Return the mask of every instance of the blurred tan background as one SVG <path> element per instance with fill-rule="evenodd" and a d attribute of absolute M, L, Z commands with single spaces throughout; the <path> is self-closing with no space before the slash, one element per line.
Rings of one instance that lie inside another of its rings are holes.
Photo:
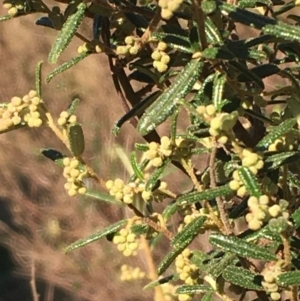
<path fill-rule="evenodd" d="M 128 290 L 128 284 L 120 281 L 120 268 L 123 263 L 140 266 L 142 270 L 147 271 L 147 266 L 142 254 L 132 259 L 125 258 L 117 251 L 116 246 L 104 239 L 80 250 L 64 255 L 62 249 L 71 242 L 88 235 L 129 214 L 126 210 L 86 198 L 70 198 L 63 189 L 64 181 L 61 168 L 45 158 L 40 153 L 40 149 L 52 147 L 66 154 L 66 150 L 63 145 L 47 127 L 35 129 L 22 129 L 0 136 L 0 257 L 0 301 L 37 301 L 32 294 L 32 280 L 35 280 L 40 301 L 65 300 L 151 300 L 152 292 L 141 291 L 147 280 L 134 284 Z M 49 110 L 58 118 L 60 111 L 65 110 L 75 95 L 82 99 L 76 113 L 85 133 L 86 147 L 84 158 L 98 173 L 105 180 L 116 177 L 129 178 L 121 161 L 114 151 L 116 144 L 121 145 L 125 154 L 137 137 L 131 125 L 125 125 L 120 136 L 116 138 L 111 135 L 111 129 L 116 120 L 122 116 L 123 111 L 113 87 L 106 57 L 98 55 L 89 57 L 82 63 L 53 79 L 51 83 L 43 85 L 43 98 Z M 39 60 L 44 60 L 43 76 L 65 61 L 77 55 L 77 48 L 82 42 L 75 38 L 74 42 L 62 56 L 57 65 L 52 66 L 47 63 L 47 56 L 57 35 L 57 31 L 34 25 L 38 15 L 33 15 L 0 23 L 0 84 L 1 102 L 9 101 L 14 96 L 23 96 L 35 87 L 35 67 Z M 87 22 L 79 29 L 80 33 L 90 33 L 91 25 Z M 0 14 L 4 16 L 5 12 L 1 7 Z M 90 181 L 91 187 L 98 188 Z"/>

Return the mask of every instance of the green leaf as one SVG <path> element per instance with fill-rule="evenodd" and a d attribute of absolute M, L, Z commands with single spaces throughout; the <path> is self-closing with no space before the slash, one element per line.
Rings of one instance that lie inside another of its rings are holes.
<path fill-rule="evenodd" d="M 131 229 L 130 227 L 131 232 L 137 236 L 143 235 L 146 234 L 149 228 L 150 227 L 146 224 L 136 224 L 132 226 L 131 225 Z"/>
<path fill-rule="evenodd" d="M 75 157 L 79 157 L 83 154 L 85 146 L 84 137 L 81 125 L 80 124 L 76 124 L 74 125 L 70 125 L 68 128 L 68 137 L 70 144 L 70 146 L 72 153 Z"/>
<path fill-rule="evenodd" d="M 300 225 L 300 208 L 299 208 L 292 214 L 291 218 L 292 217 L 294 221 L 294 225 L 298 228 Z"/>
<path fill-rule="evenodd" d="M 184 285 L 176 289 L 176 294 L 198 294 L 208 292 L 212 292 L 214 291 L 212 287 L 205 285 Z"/>
<path fill-rule="evenodd" d="M 225 196 L 231 193 L 232 193 L 232 191 L 227 184 L 216 188 L 210 189 L 205 190 L 201 192 L 196 191 L 180 196 L 177 200 L 177 204 L 180 205 L 192 204 L 203 200 L 212 200 L 217 197 L 221 196 Z"/>
<path fill-rule="evenodd" d="M 56 40 L 53 45 L 49 54 L 48 59 L 49 63 L 56 63 L 58 59 L 61 54 L 67 47 L 76 33 L 77 30 L 83 19 L 86 8 L 86 4 L 84 3 L 80 3 L 77 8 L 77 10 L 75 13 L 68 17 L 61 30 Z"/>
<path fill-rule="evenodd" d="M 39 61 L 41 62 L 38 62 L 36 69 L 35 76 L 35 83 L 37 95 L 40 98 L 42 98 L 42 88 L 41 81 L 42 83 L 41 77 L 42 75 L 41 74 L 43 61 Z"/>
<path fill-rule="evenodd" d="M 262 15 L 258 14 L 242 9 L 236 7 L 236 6 L 219 1 L 218 3 L 222 13 L 235 21 L 258 29 L 262 29 L 264 26 L 269 25 L 274 25 L 276 24 L 276 20 L 270 18 Z"/>
<path fill-rule="evenodd" d="M 69 115 L 73 115 L 74 114 L 77 107 L 80 101 L 80 99 L 78 98 L 74 98 L 71 103 L 67 110 L 67 111 Z"/>
<path fill-rule="evenodd" d="M 118 135 L 121 127 L 126 121 L 131 119 L 132 117 L 137 116 L 141 114 L 147 108 L 158 98 L 161 93 L 160 91 L 155 91 L 155 92 L 146 97 L 136 105 L 132 108 L 123 116 L 117 121 L 112 130 L 112 132 L 114 135 Z"/>
<path fill-rule="evenodd" d="M 190 244 L 198 234 L 201 228 L 205 222 L 206 220 L 206 216 L 200 216 L 191 221 L 191 222 L 184 227 L 182 231 L 178 232 L 173 238 L 171 242 L 171 245 L 176 248 L 176 247 L 180 245 L 184 245 L 186 246 Z"/>
<path fill-rule="evenodd" d="M 235 265 L 238 261 L 238 260 L 235 254 L 230 253 L 226 253 L 221 259 L 214 259 L 208 262 L 206 269 L 205 267 L 205 272 L 215 278 L 219 277 L 227 266 L 231 265 Z"/>
<path fill-rule="evenodd" d="M 277 169 L 281 166 L 287 164 L 297 161 L 300 159 L 300 152 L 292 151 L 288 152 L 287 152 L 275 154 L 267 157 L 265 161 L 266 164 L 267 162 L 267 170 L 274 169 L 272 170 Z"/>
<path fill-rule="evenodd" d="M 205 23 L 205 32 L 209 43 L 215 45 L 223 45 L 224 41 L 223 43 L 222 37 L 217 27 L 213 22 L 210 17 L 207 17 Z M 205 2 L 215 2 L 213 1 L 205 1 L 201 3 L 203 4 Z"/>
<path fill-rule="evenodd" d="M 222 249 L 225 251 L 228 251 L 238 255 L 244 258 L 251 258 L 263 260 L 276 260 L 276 256 L 270 253 L 266 248 L 258 246 L 236 237 L 230 236 L 226 236 L 222 234 L 216 233 L 212 233 L 209 238 L 209 240 L 212 245 Z"/>
<path fill-rule="evenodd" d="M 238 170 L 241 181 L 242 181 L 250 195 L 259 198 L 262 194 L 262 192 L 258 181 L 254 174 L 246 167 L 240 167 Z"/>
<path fill-rule="evenodd" d="M 121 206 L 125 205 L 120 201 L 117 200 L 112 196 L 108 194 L 101 192 L 89 189 L 88 189 L 85 194 L 85 196 L 93 198 L 97 200 L 102 201 L 116 205 Z"/>
<path fill-rule="evenodd" d="M 171 161 L 170 158 L 166 158 L 168 159 L 165 159 L 162 165 L 163 166 L 158 167 L 151 175 L 145 186 L 145 190 L 150 191 L 156 186 L 157 182 L 167 166 L 168 166 Z"/>
<path fill-rule="evenodd" d="M 143 171 L 147 166 L 149 164 L 149 160 L 147 159 L 146 159 L 139 165 L 138 166 L 138 170 L 143 173 Z M 129 183 L 130 183 L 134 182 L 137 178 L 137 176 L 135 172 L 131 177 L 130 176 Z"/>
<path fill-rule="evenodd" d="M 165 207 L 162 213 L 162 218 L 163 216 L 164 220 L 168 221 L 172 216 L 173 215 L 176 213 L 177 209 L 177 204 L 176 202 L 172 202 L 172 203 Z"/>
<path fill-rule="evenodd" d="M 205 294 L 201 300 L 202 301 L 211 301 L 213 293 L 209 293 Z"/>
<path fill-rule="evenodd" d="M 215 77 L 213 85 L 213 90 L 212 101 L 214 106 L 217 110 L 219 112 L 221 111 L 222 107 L 224 104 L 223 96 L 225 84 L 226 82 L 226 75 L 224 74 L 220 74 Z"/>
<path fill-rule="evenodd" d="M 125 225 L 127 224 L 128 220 L 126 219 L 122 220 L 117 222 L 118 223 L 113 224 L 106 228 L 88 236 L 88 237 L 81 239 L 80 239 L 76 241 L 70 245 L 65 249 L 65 253 L 67 253 L 76 249 L 80 248 L 98 240 L 108 235 L 116 232 L 120 229 Z"/>
<path fill-rule="evenodd" d="M 145 286 L 144 286 L 143 290 L 146 290 L 151 289 L 155 287 L 163 284 L 168 283 L 171 281 L 174 281 L 179 279 L 179 275 L 177 274 L 172 274 L 174 275 L 167 276 L 151 282 Z"/>
<path fill-rule="evenodd" d="M 135 149 L 142 152 L 145 152 L 149 150 L 149 148 L 148 144 L 145 144 L 135 143 Z"/>
<path fill-rule="evenodd" d="M 159 264 L 157 268 L 157 272 L 159 276 L 160 275 L 164 273 L 167 269 L 173 262 L 176 258 L 184 249 L 184 247 L 182 248 L 175 248 L 168 253 L 162 260 Z"/>
<path fill-rule="evenodd" d="M 300 271 L 290 271 L 292 272 L 288 272 L 280 274 L 277 278 L 276 281 L 280 286 L 289 286 L 300 285 Z"/>
<path fill-rule="evenodd" d="M 91 54 L 87 52 L 84 52 L 79 55 L 64 63 L 52 71 L 46 78 L 46 82 L 48 83 L 57 75 L 69 69 L 87 57 L 87 56 Z"/>
<path fill-rule="evenodd" d="M 281 137 L 292 129 L 296 123 L 296 119 L 295 118 L 291 118 L 284 121 L 278 126 L 272 128 L 272 130 L 265 136 L 263 138 L 256 146 L 256 149 L 265 149 L 277 139 Z"/>
<path fill-rule="evenodd" d="M 203 63 L 197 59 L 193 59 L 192 61 L 188 63 L 168 89 L 161 95 L 157 99 L 145 112 L 139 121 L 137 128 L 140 133 L 144 136 L 151 132 L 159 125 L 165 121 L 168 117 L 172 115 L 175 109 L 177 104 L 180 99 L 185 97 L 191 90 L 193 86 L 197 80 L 200 74 L 203 67 Z"/>
<path fill-rule="evenodd" d="M 280 21 L 279 20 L 277 24 L 267 25 L 262 28 L 263 33 L 272 35 L 278 38 L 281 38 L 288 41 L 295 41 L 300 42 L 300 28 L 297 26 L 286 24 Z"/>
<path fill-rule="evenodd" d="M 288 182 L 291 187 L 296 187 L 294 188 L 300 189 L 300 181 L 298 175 L 295 174 L 289 171 L 288 172 Z"/>
<path fill-rule="evenodd" d="M 261 291 L 263 290 L 262 286 L 258 285 L 259 281 L 258 277 L 262 278 L 261 276 L 241 267 L 238 267 L 230 265 L 231 266 L 227 266 L 222 274 L 222 277 L 227 281 L 232 284 L 245 288 L 249 290 Z"/>
<path fill-rule="evenodd" d="M 202 57 L 203 57 L 210 60 L 218 59 L 225 60 L 231 60 L 235 59 L 235 58 L 234 54 L 225 47 L 209 47 L 211 48 L 206 48 L 202 53 Z"/>
<path fill-rule="evenodd" d="M 0 22 L 5 21 L 12 19 L 13 19 L 13 16 L 9 15 L 3 15 L 5 16 L 0 16 Z"/>
<path fill-rule="evenodd" d="M 133 169 L 134 173 L 138 179 L 143 180 L 144 180 L 144 178 L 143 171 L 141 170 L 139 165 L 137 161 L 137 157 L 135 152 L 132 152 L 130 158 L 130 162 Z"/>
<path fill-rule="evenodd" d="M 61 153 L 58 151 L 57 151 L 54 149 L 48 148 L 50 149 L 42 149 L 41 152 L 45 157 L 53 161 L 58 165 L 62 167 L 64 166 L 62 161 L 65 156 Z"/>

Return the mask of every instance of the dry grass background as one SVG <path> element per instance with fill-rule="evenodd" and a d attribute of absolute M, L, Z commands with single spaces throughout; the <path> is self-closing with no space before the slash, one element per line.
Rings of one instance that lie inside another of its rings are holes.
<path fill-rule="evenodd" d="M 15 260 L 15 270 L 0 284 L 0 301 L 34 300 L 30 286 L 30 280 L 35 277 L 40 300 L 141 300 L 151 300 L 151 293 L 140 291 L 140 284 L 131 284 L 128 290 L 128 284 L 119 281 L 119 268 L 124 263 L 135 265 L 139 264 L 142 269 L 148 270 L 142 253 L 137 259 L 124 259 L 112 244 L 105 240 L 67 255 L 63 255 L 62 248 L 77 239 L 90 234 L 129 213 L 125 210 L 83 198 L 69 198 L 63 188 L 64 182 L 61 169 L 43 157 L 40 153 L 41 148 L 53 147 L 64 152 L 64 147 L 47 127 L 35 130 L 23 129 L 0 136 L 0 194 L 1 242 L 11 251 Z M 112 83 L 107 61 L 104 56 L 92 56 L 79 65 L 54 79 L 49 85 L 44 84 L 43 97 L 49 110 L 56 116 L 69 105 L 71 98 L 76 94 L 82 101 L 77 111 L 78 118 L 83 125 L 86 141 L 86 151 L 84 157 L 104 179 L 126 176 L 126 172 L 114 151 L 113 144 L 118 143 L 128 150 L 137 136 L 130 125 L 126 125 L 118 139 L 109 134 L 113 124 L 123 113 Z M 24 95 L 34 88 L 34 73 L 37 62 L 44 59 L 44 75 L 55 68 L 47 63 L 47 55 L 58 32 L 32 24 L 38 16 L 28 16 L 0 24 L 0 66 L 1 70 L 0 85 L 1 101 L 9 101 L 11 97 Z M 60 63 L 76 55 L 76 50 L 81 41 L 75 40 L 62 57 Z M 85 30 L 91 24 L 86 24 L 81 30 Z M 0 15 L 4 14 L 4 10 L 0 10 Z"/>

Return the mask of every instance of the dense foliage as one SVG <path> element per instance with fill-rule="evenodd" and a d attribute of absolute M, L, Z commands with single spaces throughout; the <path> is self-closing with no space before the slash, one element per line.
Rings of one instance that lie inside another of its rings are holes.
<path fill-rule="evenodd" d="M 65 71 L 76 72 L 76 63 L 82 63 L 90 55 L 107 55 L 115 88 L 126 111 L 111 131 L 116 136 L 128 120 L 146 140 L 145 144 L 137 144 L 130 157 L 133 173 L 130 179 L 113 179 L 105 181 L 83 160 L 84 146 L 83 130 L 75 115 L 78 99 L 74 100 L 67 110 L 55 118 L 47 108 L 47 100 L 42 97 L 41 61 L 37 66 L 36 89 L 21 97 L 15 96 L 0 106 L 0 132 L 5 133 L 23 127 L 49 126 L 69 150 L 71 155 L 52 149 L 42 150 L 43 154 L 63 169 L 63 175 L 66 179 L 65 189 L 70 196 L 83 195 L 99 198 L 104 196 L 88 189 L 85 184 L 86 179 L 91 178 L 107 191 L 106 200 L 126 206 L 132 210 L 133 217 L 119 221 L 100 231 L 71 244 L 65 251 L 69 252 L 105 237 L 112 241 L 124 256 L 135 256 L 141 245 L 148 250 L 148 259 L 151 272 L 148 276 L 151 281 L 145 288 L 155 288 L 155 300 L 168 300 L 175 297 L 182 301 L 197 298 L 207 301 L 217 296 L 224 300 L 270 300 L 298 300 L 298 288 L 300 284 L 299 237 L 297 230 L 300 225 L 299 196 L 300 184 L 299 173 L 300 147 L 299 142 L 300 112 L 299 58 L 300 18 L 293 10 L 300 1 L 285 2 L 278 0 L 242 0 L 235 3 L 216 0 L 161 0 L 157 2 L 128 0 L 63 1 L 57 6 L 50 7 L 40 0 L 4 0 L 7 14 L 1 20 L 9 20 L 35 13 L 42 13 L 35 23 L 59 32 L 48 56 L 49 63 L 57 63 L 61 54 L 76 36 L 84 42 L 73 59 L 64 63 L 47 75 L 46 82 Z M 166 172 L 172 164 L 190 179 L 192 190 L 175 194 L 164 180 Z M 156 265 L 151 254 L 164 238 L 170 240 L 170 248 Z M 125 266 L 123 279 L 138 279 L 146 277 L 145 272 Z M 78 27 L 89 19 L 94 20 L 90 39 L 78 33 Z M 209 154 L 209 162 L 202 173 L 195 167 L 204 154 Z M 200 240 L 211 247 L 208 253 L 193 246 Z M 169 135 L 160 137 L 155 130 L 161 125 L 168 129 Z M 138 80 L 144 86 L 139 90 L 134 92 L 131 83 Z M 183 132 L 181 118 L 186 111 L 189 117 Z M 272 90 L 266 88 L 266 81 L 274 81 Z M 240 32 L 246 32 L 247 39 L 240 36 Z M 176 292 L 170 289 L 176 285 Z"/>

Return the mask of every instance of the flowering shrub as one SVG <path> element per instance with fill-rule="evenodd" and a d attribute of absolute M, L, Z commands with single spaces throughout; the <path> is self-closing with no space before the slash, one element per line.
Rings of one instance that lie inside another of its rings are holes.
<path fill-rule="evenodd" d="M 57 164 L 66 180 L 65 187 L 69 196 L 83 195 L 103 199 L 100 188 L 107 191 L 105 198 L 132 211 L 132 216 L 116 221 L 106 228 L 74 242 L 64 249 L 68 253 L 105 237 L 126 257 L 135 256 L 142 250 L 146 253 L 150 272 L 126 265 L 121 268 L 123 281 L 149 279 L 145 289 L 155 288 L 154 300 L 190 300 L 198 295 L 205 301 L 211 300 L 216 296 L 224 300 L 232 300 L 232 292 L 241 300 L 298 300 L 299 270 L 299 240 L 300 212 L 297 205 L 300 186 L 299 173 L 299 130 L 300 122 L 299 47 L 300 37 L 299 16 L 291 14 L 281 21 L 278 17 L 299 5 L 299 1 L 288 2 L 242 0 L 237 3 L 215 0 L 189 1 L 161 0 L 157 3 L 150 1 L 61 1 L 64 5 L 50 7 L 42 1 L 3 1 L 7 13 L 0 20 L 8 20 L 34 13 L 43 13 L 35 23 L 59 31 L 48 57 L 49 63 L 55 63 L 76 36 L 83 42 L 76 55 L 46 76 L 46 82 L 71 68 L 76 73 L 76 65 L 91 55 L 107 55 L 115 88 L 126 112 L 110 131 L 112 135 L 118 135 L 124 123 L 129 120 L 146 142 L 136 144 L 130 155 L 130 162 L 133 173 L 129 179 L 105 179 L 105 174 L 97 174 L 84 158 L 85 143 L 83 130 L 76 115 L 77 98 L 57 117 L 47 109 L 47 99 L 43 99 L 42 90 L 41 62 L 36 66 L 36 88 L 23 97 L 15 96 L 0 107 L 0 132 L 5 133 L 24 127 L 48 126 L 65 145 L 65 150 L 43 149 L 42 154 Z M 188 178 L 193 189 L 177 193 L 171 190 L 165 175 L 173 164 Z M 151 253 L 164 239 L 168 239 L 170 247 L 159 261 Z M 89 19 L 93 20 L 92 39 L 78 33 L 78 27 Z M 265 82 L 275 77 L 288 79 L 288 85 L 267 90 Z M 203 172 L 197 171 L 196 164 L 204 153 L 209 155 L 209 161 Z M 246 40 L 239 36 L 240 24 L 256 29 Z M 87 184 L 87 179 L 93 179 L 99 185 L 99 192 L 91 192 Z M 211 252 L 195 248 L 195 242 L 204 239 Z M 141 82 L 144 86 L 136 91 L 132 88 L 131 81 Z M 188 116 L 185 130 L 178 126 L 184 115 Z M 168 135 L 158 136 L 160 125 L 168 130 Z"/>

